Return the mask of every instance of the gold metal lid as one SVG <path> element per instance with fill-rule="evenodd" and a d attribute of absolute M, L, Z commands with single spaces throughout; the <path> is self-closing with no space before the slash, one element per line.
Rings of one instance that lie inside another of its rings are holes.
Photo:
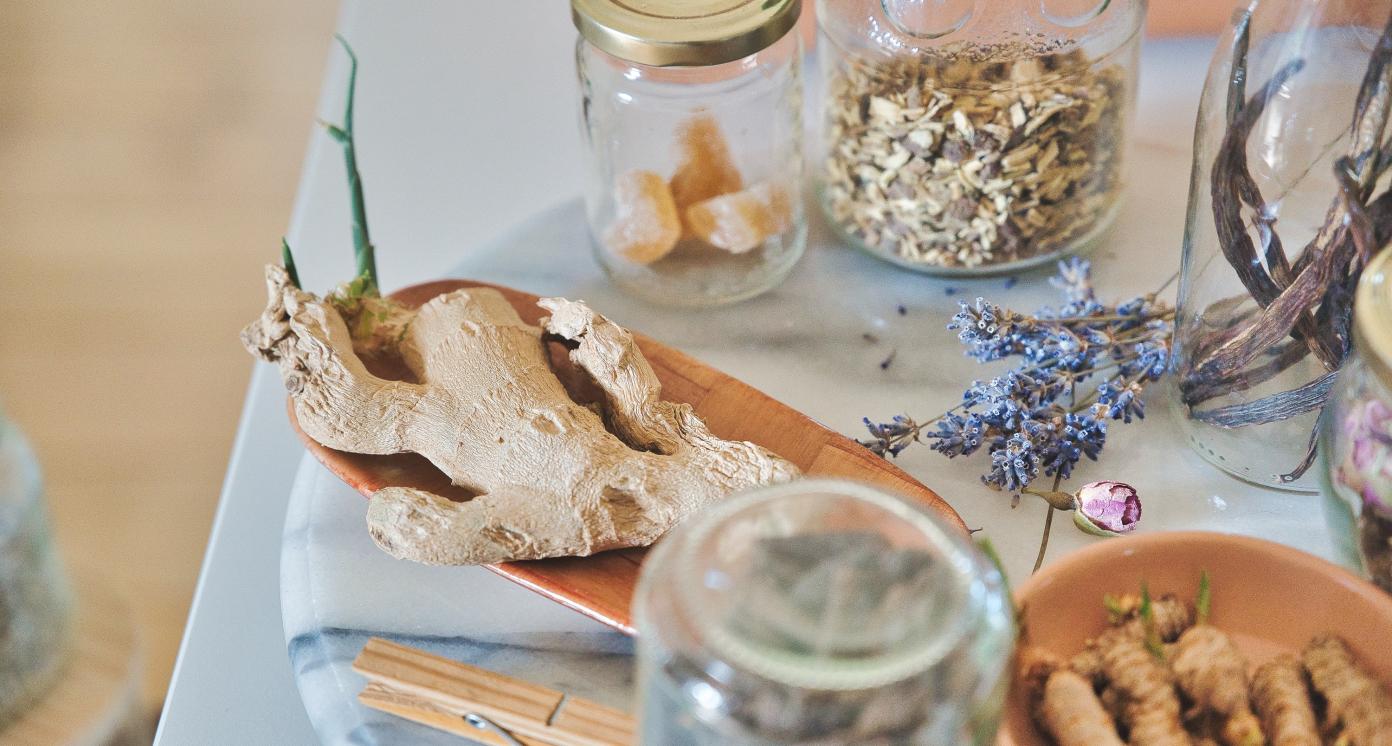
<path fill-rule="evenodd" d="M 1360 354 L 1369 370 L 1379 377 L 1385 385 L 1392 387 L 1392 247 L 1379 253 L 1364 269 L 1356 292 L 1354 313 L 1355 341 Z"/>
<path fill-rule="evenodd" d="M 582 36 L 590 43 L 608 53 L 628 61 L 655 66 L 707 66 L 733 61 L 765 49 L 781 38 L 797 23 L 802 0 L 571 0 L 573 21 Z"/>

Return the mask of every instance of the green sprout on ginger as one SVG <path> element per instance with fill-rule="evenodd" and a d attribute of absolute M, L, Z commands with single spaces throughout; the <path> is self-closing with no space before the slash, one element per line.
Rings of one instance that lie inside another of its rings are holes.
<path fill-rule="evenodd" d="M 342 123 L 338 125 L 320 120 L 327 133 L 342 146 L 351 202 L 352 232 L 356 266 L 355 278 L 348 284 L 346 294 L 348 298 L 374 297 L 380 295 L 375 260 L 375 250 L 369 234 L 362 180 L 357 164 L 354 131 L 354 105 L 358 60 L 351 46 L 341 35 L 335 34 L 335 38 L 347 54 L 350 62 L 345 107 Z M 301 287 L 288 242 L 282 239 L 282 259 L 295 287 Z"/>

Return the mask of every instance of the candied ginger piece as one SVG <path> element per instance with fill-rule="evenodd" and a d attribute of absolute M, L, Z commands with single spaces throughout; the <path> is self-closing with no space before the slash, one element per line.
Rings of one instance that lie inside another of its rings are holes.
<path fill-rule="evenodd" d="M 649 171 L 635 170 L 620 175 L 615 182 L 615 217 L 604 233 L 603 241 L 611 251 L 633 262 L 648 264 L 659 260 L 672 250 L 681 236 L 682 227 L 676 205 L 667 184 L 660 175 Z"/>
<path fill-rule="evenodd" d="M 693 205 L 685 211 L 686 224 L 691 232 L 712 246 L 737 254 L 755 249 L 770 237 L 787 230 L 791 224 L 791 201 L 786 190 L 777 184 L 764 182 L 739 192 L 723 195 Z"/>
<path fill-rule="evenodd" d="M 678 207 L 682 209 L 720 195 L 739 191 L 743 185 L 741 176 L 731 156 L 728 144 L 716 120 L 708 114 L 697 114 L 679 126 L 676 135 L 681 160 L 670 181 L 672 195 Z"/>

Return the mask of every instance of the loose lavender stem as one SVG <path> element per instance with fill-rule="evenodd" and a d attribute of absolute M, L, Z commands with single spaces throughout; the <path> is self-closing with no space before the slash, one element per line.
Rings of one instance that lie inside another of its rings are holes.
<path fill-rule="evenodd" d="M 1045 557 L 1051 532 L 1053 517 L 1055 510 L 1053 506 L 1046 502 L 1046 516 L 1042 533 L 1040 546 L 1032 572 L 1032 574 L 1040 569 Z M 1062 480 L 1061 475 L 1056 475 L 1053 487 L 1053 491 L 1057 492 Z"/>

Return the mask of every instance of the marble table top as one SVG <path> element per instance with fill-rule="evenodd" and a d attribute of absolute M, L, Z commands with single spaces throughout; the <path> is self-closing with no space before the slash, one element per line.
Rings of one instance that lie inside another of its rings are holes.
<path fill-rule="evenodd" d="M 940 280 L 908 273 L 838 244 L 815 220 L 807 255 L 786 283 L 773 292 L 737 306 L 701 312 L 660 309 L 629 298 L 607 284 L 591 257 L 580 203 L 574 199 L 545 211 L 471 254 L 452 274 L 509 285 L 535 293 L 583 298 L 616 320 L 691 353 L 847 434 L 861 435 L 860 417 L 883 418 L 901 412 L 928 416 L 956 402 L 965 383 L 994 371 L 962 357 L 955 335 L 943 328 L 960 299 L 1008 294 L 1010 305 L 1027 309 L 1055 299 L 1047 268 L 1014 279 Z M 349 666 L 368 636 L 379 635 L 616 706 L 631 707 L 630 640 L 480 568 L 431 568 L 395 560 L 376 549 L 365 532 L 366 501 L 306 456 L 291 494 L 281 561 L 282 610 L 289 653 L 307 713 L 324 743 L 390 743 L 405 738 L 458 743 L 432 731 L 361 707 L 353 699 L 364 683 Z M 1186 446 L 1157 388 L 1144 423 L 1115 428 L 1101 462 L 1082 464 L 1074 481 L 1116 477 L 1137 485 L 1146 501 L 1142 530 L 1203 529 L 1252 534 L 1328 557 L 1333 554 L 1315 496 L 1273 492 L 1239 482 L 1213 470 Z M 1146 132 L 1143 101 L 1141 135 L 1133 153 L 1133 179 L 1122 215 L 1094 256 L 1096 283 L 1104 295 L 1133 295 L 1159 286 L 1177 267 L 1189 162 L 1179 132 Z M 981 460 L 947 460 L 925 449 L 910 449 L 899 464 L 947 499 L 973 528 L 982 528 L 1002 552 L 1009 575 L 1022 581 L 1033 563 L 1045 511 L 1041 502 L 1025 502 L 1012 510 L 1009 497 L 980 485 Z M 1092 539 L 1062 520 L 1054 525 L 1049 557 L 1056 558 Z"/>

